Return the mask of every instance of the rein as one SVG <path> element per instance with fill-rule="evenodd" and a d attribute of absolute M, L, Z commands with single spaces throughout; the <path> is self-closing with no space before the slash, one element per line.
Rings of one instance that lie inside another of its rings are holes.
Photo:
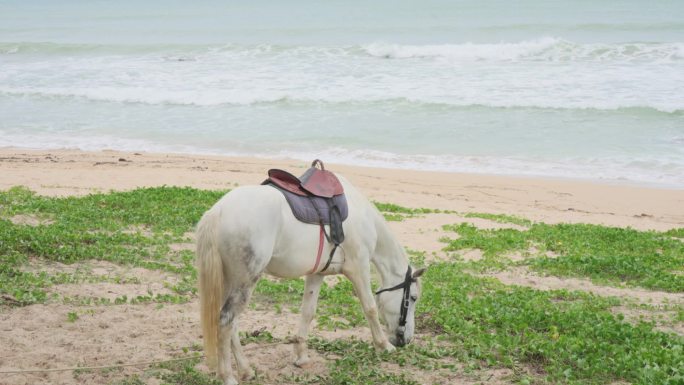
<path fill-rule="evenodd" d="M 403 298 L 400 307 L 400 313 L 399 326 L 396 333 L 399 343 L 403 345 L 406 321 L 408 315 L 408 311 L 410 303 L 410 287 L 412 283 L 416 282 L 416 279 L 412 278 L 412 269 L 410 265 L 409 266 L 404 281 L 399 284 L 389 288 L 379 290 L 374 294 L 378 295 L 384 292 L 395 291 L 393 290 L 403 289 Z"/>

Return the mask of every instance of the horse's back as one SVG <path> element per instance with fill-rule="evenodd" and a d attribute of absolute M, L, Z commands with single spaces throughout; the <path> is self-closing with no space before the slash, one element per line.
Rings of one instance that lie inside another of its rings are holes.
<path fill-rule="evenodd" d="M 198 225 L 198 232 L 207 232 L 211 231 L 223 260 L 224 269 L 227 274 L 232 274 L 229 270 L 240 273 L 249 273 L 250 276 L 261 273 L 268 262 L 273 252 L 273 248 L 281 226 L 280 218 L 283 214 L 283 198 L 281 193 L 269 186 L 246 186 L 236 188 L 222 197 L 210 210 L 206 212 Z"/>
<path fill-rule="evenodd" d="M 225 264 L 234 264 L 239 261 L 249 266 L 250 273 L 260 269 L 281 277 L 295 277 L 308 274 L 313 266 L 319 246 L 323 247 L 322 254 L 327 257 L 332 246 L 325 241 L 320 245 L 320 226 L 299 222 L 294 216 L 283 194 L 271 186 L 258 185 L 238 187 L 221 198 L 204 216 L 216 219 L 216 235 Z M 344 178 L 340 176 L 340 180 L 344 187 L 349 206 L 349 217 L 344 221 L 345 241 L 342 245 L 343 250 L 352 250 L 368 249 L 373 247 L 375 236 L 372 206 L 363 195 Z"/>
<path fill-rule="evenodd" d="M 214 205 L 210 211 L 215 211 L 215 214 L 220 215 L 227 230 L 237 226 L 242 230 L 246 228 L 253 228 L 262 226 L 266 222 L 273 222 L 273 217 L 281 213 L 284 200 L 281 193 L 269 186 L 255 185 L 257 186 L 244 186 L 236 188 L 225 195 Z"/>

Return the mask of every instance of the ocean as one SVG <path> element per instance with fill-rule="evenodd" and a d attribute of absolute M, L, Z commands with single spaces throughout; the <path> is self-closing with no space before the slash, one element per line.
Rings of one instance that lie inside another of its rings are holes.
<path fill-rule="evenodd" d="M 0 0 L 0 146 L 193 153 L 323 160 L 347 164 L 441 171 L 583 179 L 684 189 L 684 1 L 529 1 L 385 0 L 366 2 L 296 0 L 292 1 L 149 1 Z"/>

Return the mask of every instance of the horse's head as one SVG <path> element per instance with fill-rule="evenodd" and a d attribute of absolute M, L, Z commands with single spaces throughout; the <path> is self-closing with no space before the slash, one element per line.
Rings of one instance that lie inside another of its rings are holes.
<path fill-rule="evenodd" d="M 425 271 L 425 267 L 413 272 L 411 266 L 409 266 L 403 282 L 395 286 L 377 291 L 376 296 L 381 316 L 388 328 L 390 342 L 394 345 L 400 347 L 409 343 L 413 337 L 415 325 L 414 319 L 415 307 L 420 295 L 420 287 L 418 279 Z"/>

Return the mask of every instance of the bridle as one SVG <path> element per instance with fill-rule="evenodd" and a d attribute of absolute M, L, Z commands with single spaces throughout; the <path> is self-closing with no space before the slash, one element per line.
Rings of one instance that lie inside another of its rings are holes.
<path fill-rule="evenodd" d="M 406 321 L 410 304 L 410 285 L 417 281 L 412 276 L 412 267 L 409 265 L 404 281 L 399 284 L 389 288 L 379 290 L 374 294 L 378 295 L 384 292 L 392 291 L 400 289 L 403 289 L 403 297 L 400 307 L 400 314 L 399 325 L 396 334 L 400 346 L 404 346 L 404 338 Z"/>

